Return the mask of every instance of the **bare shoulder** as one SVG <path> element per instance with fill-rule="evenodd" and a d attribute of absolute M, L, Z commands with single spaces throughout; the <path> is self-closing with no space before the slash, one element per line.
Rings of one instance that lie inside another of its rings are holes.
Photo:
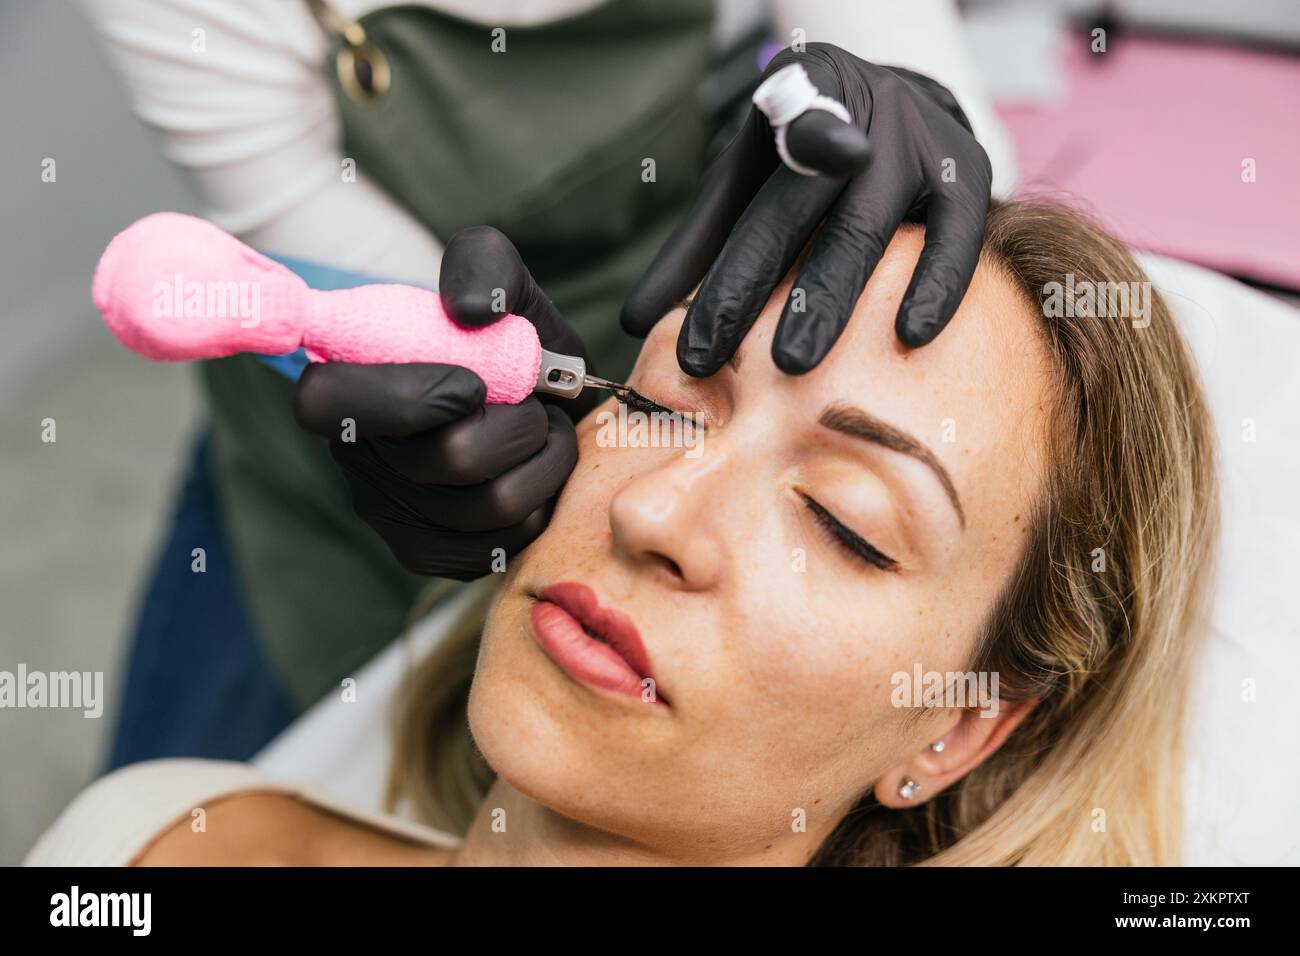
<path fill-rule="evenodd" d="M 184 758 L 166 758 L 122 767 L 93 782 L 68 805 L 23 859 L 29 866 L 306 865 L 438 865 L 450 861 L 454 851 L 439 843 L 431 846 L 418 827 L 387 826 L 385 821 L 332 800 L 314 797 L 298 784 L 269 777 L 257 767 L 239 762 Z"/>
<path fill-rule="evenodd" d="M 452 851 L 414 842 L 326 810 L 289 793 L 248 791 L 222 797 L 161 833 L 131 864 L 135 866 L 435 866 L 449 863 Z"/>

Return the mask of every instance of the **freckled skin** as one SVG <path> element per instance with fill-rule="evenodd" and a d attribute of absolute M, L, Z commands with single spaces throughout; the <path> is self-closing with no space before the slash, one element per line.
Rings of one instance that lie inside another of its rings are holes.
<path fill-rule="evenodd" d="M 693 380 L 676 367 L 675 343 L 684 311 L 668 314 L 648 337 L 630 384 L 665 406 L 710 414 L 701 454 L 691 459 L 679 448 L 600 447 L 596 414 L 616 409 L 611 399 L 579 425 L 580 458 L 545 534 L 513 562 L 490 614 L 470 702 L 470 721 L 477 744 L 500 776 L 487 805 L 508 807 L 529 833 L 574 836 L 595 847 L 615 834 L 617 850 L 685 862 L 804 862 L 864 791 L 890 796 L 905 774 L 924 780 L 926 799 L 986 757 L 1019 718 L 1012 714 L 972 722 L 958 711 L 935 709 L 918 721 L 890 702 L 896 672 L 960 670 L 968 663 L 977 626 L 1008 579 L 1023 546 L 1023 515 L 1042 489 L 1043 410 L 1052 379 L 1033 325 L 1039 319 L 1000 276 L 981 267 L 950 328 L 924 350 L 908 351 L 895 339 L 894 317 L 922 245 L 920 229 L 896 234 L 839 342 L 820 367 L 804 376 L 784 376 L 770 360 L 771 341 L 791 280 L 779 287 L 740 349 L 740 368 Z M 565 580 L 582 581 L 636 622 L 670 708 L 611 699 L 574 682 L 541 651 L 529 628 L 535 590 Z M 822 408 L 833 402 L 851 403 L 917 437 L 945 465 L 963 502 L 968 525 L 963 533 L 939 484 L 922 463 L 830 433 L 816 424 Z M 844 553 L 814 521 L 795 490 L 807 491 L 857 533 L 902 564 L 898 573 L 884 572 Z M 939 756 L 928 745 L 960 723 L 971 727 Z M 807 832 L 791 832 L 796 807 L 807 812 Z M 793 571 L 792 554 L 802 547 L 807 567 Z M 955 441 L 944 441 L 945 419 L 956 422 Z"/>

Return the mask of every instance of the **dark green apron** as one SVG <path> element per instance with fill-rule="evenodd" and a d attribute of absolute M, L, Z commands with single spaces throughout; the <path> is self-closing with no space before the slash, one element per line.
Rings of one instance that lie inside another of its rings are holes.
<path fill-rule="evenodd" d="M 702 169 L 709 120 L 695 93 L 709 62 L 713 0 L 615 0 L 588 12 L 542 26 L 505 28 L 505 52 L 493 52 L 493 28 L 416 6 L 389 7 L 361 18 L 367 41 L 383 54 L 392 77 L 387 91 L 372 100 L 355 99 L 341 86 L 335 59 L 348 45 L 337 35 L 326 67 L 340 106 L 345 154 L 443 242 L 462 227 L 489 223 L 513 239 L 529 268 L 588 346 L 594 367 L 616 379 L 628 373 L 640 344 L 620 332 L 617 315 L 626 293 L 684 212 Z M 416 596 L 431 582 L 403 571 L 374 533 L 353 515 L 346 488 L 323 441 L 303 434 L 292 418 L 293 384 L 250 355 L 204 363 L 203 380 L 209 394 L 219 494 L 248 610 L 273 668 L 297 707 L 305 708 L 390 642 L 405 626 Z M 446 581 L 433 585 L 432 601 L 460 586 Z M 654 182 L 642 178 L 652 159 Z"/>

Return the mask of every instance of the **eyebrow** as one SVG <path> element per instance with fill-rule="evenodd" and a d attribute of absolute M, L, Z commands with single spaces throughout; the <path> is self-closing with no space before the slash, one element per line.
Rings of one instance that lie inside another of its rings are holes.
<path fill-rule="evenodd" d="M 838 404 L 829 406 L 824 410 L 819 420 L 822 426 L 847 436 L 870 442 L 917 459 L 929 467 L 938 479 L 957 514 L 963 531 L 967 524 L 960 500 L 950 475 L 932 451 L 912 436 L 854 406 Z"/>

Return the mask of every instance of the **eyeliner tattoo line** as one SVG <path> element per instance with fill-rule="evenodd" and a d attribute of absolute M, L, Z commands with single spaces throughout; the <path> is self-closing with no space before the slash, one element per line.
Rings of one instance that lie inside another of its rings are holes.
<path fill-rule="evenodd" d="M 662 414 L 677 417 L 693 428 L 708 428 L 707 413 L 701 412 L 692 413 L 675 410 L 659 403 L 637 392 L 629 387 L 626 392 L 615 393 L 615 398 L 631 410 L 649 414 Z"/>
<path fill-rule="evenodd" d="M 630 409 L 647 413 L 657 413 L 678 414 L 672 410 L 644 396 L 629 387 L 625 393 L 615 393 L 616 399 Z"/>

